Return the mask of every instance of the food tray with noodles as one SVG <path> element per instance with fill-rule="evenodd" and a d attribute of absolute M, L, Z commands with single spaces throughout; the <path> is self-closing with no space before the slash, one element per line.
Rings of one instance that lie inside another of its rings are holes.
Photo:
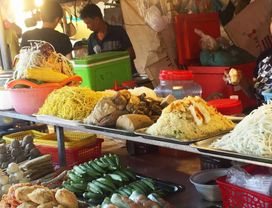
<path fill-rule="evenodd" d="M 109 133 L 117 134 L 127 136 L 137 136 L 133 133 L 135 132 L 132 132 L 125 130 L 113 128 L 98 126 L 99 125 L 83 124 L 81 123 L 80 125 L 85 127 L 86 128 L 94 130 L 101 131 Z"/>
<path fill-rule="evenodd" d="M 177 139 L 169 137 L 161 136 L 157 136 L 151 135 L 146 133 L 147 128 L 144 128 L 134 131 L 135 135 L 143 137 L 143 138 L 153 140 L 167 142 L 178 144 L 186 145 L 203 140 L 210 138 L 212 136 L 209 136 L 201 138 L 196 138 L 192 140 L 187 140 Z M 211 135 L 214 136 L 221 135 L 226 133 L 229 131 L 224 131 L 226 132 L 221 132 L 217 134 Z"/>
<path fill-rule="evenodd" d="M 239 158 L 253 161 L 267 163 L 272 163 L 272 158 L 266 157 L 255 156 L 251 155 L 243 154 L 235 152 L 224 150 L 214 148 L 210 147 L 211 144 L 218 139 L 222 138 L 220 137 L 222 136 L 217 136 L 201 141 L 199 141 L 190 145 L 192 147 L 196 148 L 201 152 L 210 153 L 214 154 L 215 153 L 218 155 L 233 157 L 239 157 Z"/>

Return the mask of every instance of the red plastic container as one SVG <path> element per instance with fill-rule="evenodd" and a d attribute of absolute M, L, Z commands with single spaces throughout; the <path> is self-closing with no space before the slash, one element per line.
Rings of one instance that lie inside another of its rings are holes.
<path fill-rule="evenodd" d="M 175 17 L 176 42 L 178 57 L 178 63 L 181 65 L 190 65 L 193 63 L 199 63 L 200 46 L 199 42 L 200 38 L 193 30 L 198 29 L 211 36 L 215 38 L 220 37 L 220 22 L 219 18 L 218 13 L 200 13 L 198 14 L 180 14 Z"/>
<path fill-rule="evenodd" d="M 71 166 L 82 163 L 99 157 L 103 154 L 101 152 L 103 139 L 98 138 L 96 142 L 92 144 L 81 147 L 73 148 L 67 148 L 65 149 L 66 161 L 67 166 Z M 58 149 L 59 148 L 55 147 L 40 145 L 36 145 L 36 146 L 40 151 L 42 154 L 46 154 L 50 153 L 52 156 L 52 161 L 57 164 L 58 164 Z"/>
<path fill-rule="evenodd" d="M 255 61 L 254 63 L 243 64 L 236 66 L 224 66 L 220 67 L 206 66 L 200 66 L 199 56 L 200 54 L 200 43 L 199 45 L 200 37 L 193 31 L 196 29 L 200 29 L 205 33 L 215 38 L 220 37 L 220 21 L 217 13 L 201 13 L 199 14 L 180 14 L 175 17 L 176 46 L 177 47 L 178 61 L 179 65 L 188 66 L 188 70 L 192 71 L 194 76 L 194 80 L 201 85 L 202 89 L 202 97 L 205 99 L 214 93 L 218 93 L 222 94 L 224 98 L 228 98 L 232 95 L 237 95 L 242 102 L 244 108 L 249 108 L 256 107 L 256 99 L 252 99 L 245 95 L 243 91 L 238 87 L 234 87 L 226 84 L 223 79 L 224 71 L 232 67 L 236 68 L 242 71 L 244 75 L 252 79 L 253 75 L 253 71 L 256 65 Z"/>
<path fill-rule="evenodd" d="M 191 71 L 183 70 L 161 70 L 160 72 L 159 79 L 162 80 L 170 80 L 174 81 L 173 80 L 177 81 L 184 80 L 193 80 L 193 73 Z"/>
<path fill-rule="evenodd" d="M 228 66 L 217 67 L 205 66 L 189 66 L 188 69 L 193 72 L 194 80 L 201 85 L 202 89 L 202 97 L 205 99 L 215 94 L 222 94 L 223 98 L 228 98 L 232 95 L 238 95 L 239 100 L 241 100 L 243 108 L 251 108 L 257 106 L 256 99 L 248 97 L 239 86 L 235 86 L 229 85 L 223 80 L 224 72 L 231 68 Z M 257 63 L 253 62 L 251 63 L 238 65 L 232 67 L 242 71 L 243 75 L 251 79 L 253 78 L 253 72 Z"/>
<path fill-rule="evenodd" d="M 223 208 L 271 208 L 272 206 L 272 197 L 267 196 L 263 194 L 258 193 L 229 183 L 226 180 L 226 176 L 217 179 L 216 181 L 221 191 L 223 204 Z M 245 169 L 251 174 L 262 174 L 268 172 L 268 169 L 264 167 L 252 166 L 248 166 L 250 167 Z"/>
<path fill-rule="evenodd" d="M 242 104 L 240 100 L 232 99 L 215 99 L 217 100 L 212 100 L 208 102 L 208 104 L 214 107 L 221 113 L 224 115 L 234 115 L 241 114 L 243 110 Z"/>

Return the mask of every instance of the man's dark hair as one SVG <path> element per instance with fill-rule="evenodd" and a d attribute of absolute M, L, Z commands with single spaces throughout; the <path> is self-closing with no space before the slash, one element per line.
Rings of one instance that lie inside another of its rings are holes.
<path fill-rule="evenodd" d="M 54 0 L 46 0 L 43 5 L 41 9 L 41 17 L 42 21 L 47 22 L 52 22 L 57 18 L 62 18 L 63 16 L 63 10 L 59 3 L 58 3 Z"/>
<path fill-rule="evenodd" d="M 90 17 L 88 18 L 94 19 L 95 17 L 99 17 L 99 18 L 103 19 L 102 13 L 100 9 L 97 5 L 93 4 L 87 4 L 80 12 L 80 18 L 83 19 L 87 18 Z"/>

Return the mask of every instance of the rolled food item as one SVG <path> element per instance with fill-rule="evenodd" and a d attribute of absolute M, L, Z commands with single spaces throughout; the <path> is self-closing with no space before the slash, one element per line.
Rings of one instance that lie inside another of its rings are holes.
<path fill-rule="evenodd" d="M 136 203 L 137 204 L 139 204 L 143 206 L 143 207 L 156 208 L 161 208 L 157 203 L 149 199 L 143 194 L 137 191 L 133 191 L 133 192 L 129 198 L 130 199 Z"/>
<path fill-rule="evenodd" d="M 122 196 L 119 194 L 114 193 L 111 197 L 111 202 L 119 208 L 142 208 L 142 206 L 140 205 L 138 205 L 131 200 L 127 197 L 126 196 Z"/>
<path fill-rule="evenodd" d="M 153 122 L 149 117 L 145 115 L 135 114 L 128 114 L 120 116 L 117 120 L 116 125 L 116 127 L 119 129 L 123 129 L 129 131 L 135 131 L 135 130 L 151 126 L 153 123 Z"/>
<path fill-rule="evenodd" d="M 109 197 L 106 197 L 101 205 L 101 208 L 119 208 L 111 202 Z"/>
<path fill-rule="evenodd" d="M 154 193 L 148 195 L 148 199 L 149 199 L 157 203 L 158 203 L 161 208 L 173 208 L 173 207 L 170 203 L 166 201 L 156 194 Z"/>

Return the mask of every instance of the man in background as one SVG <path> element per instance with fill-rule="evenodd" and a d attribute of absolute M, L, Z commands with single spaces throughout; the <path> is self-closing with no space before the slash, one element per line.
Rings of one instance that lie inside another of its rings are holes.
<path fill-rule="evenodd" d="M 87 4 L 80 12 L 80 16 L 83 20 L 87 27 L 89 29 L 94 32 L 90 36 L 88 40 L 88 51 L 89 55 L 109 51 L 128 51 L 131 59 L 132 67 L 132 74 L 137 73 L 135 66 L 133 61 L 136 57 L 132 44 L 126 32 L 123 27 L 114 25 L 110 25 L 104 21 L 100 8 L 94 4 Z"/>
<path fill-rule="evenodd" d="M 56 52 L 60 53 L 67 57 L 67 58 L 71 58 L 72 45 L 68 36 L 55 30 L 56 27 L 60 22 L 63 16 L 63 10 L 61 6 L 54 0 L 49 0 L 45 1 L 41 9 L 41 19 L 43 24 L 41 29 L 36 29 L 29 31 L 25 32 L 22 36 L 22 39 L 20 47 L 29 46 L 30 46 L 29 40 L 40 40 L 49 42 L 55 48 Z"/>

